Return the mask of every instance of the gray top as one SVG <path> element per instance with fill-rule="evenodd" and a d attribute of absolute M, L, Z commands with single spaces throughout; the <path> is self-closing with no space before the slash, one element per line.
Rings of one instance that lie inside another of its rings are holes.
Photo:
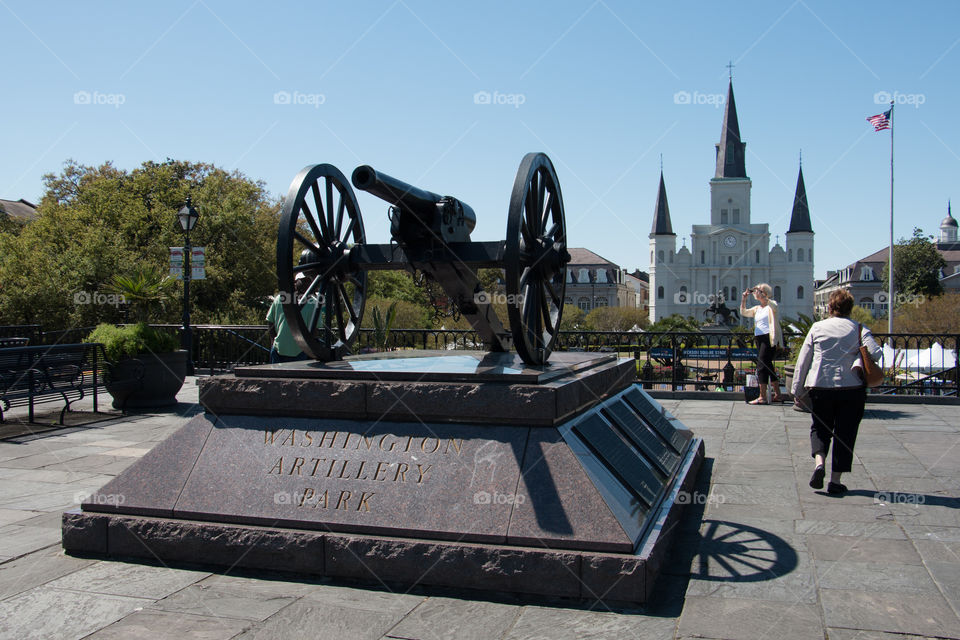
<path fill-rule="evenodd" d="M 796 365 L 792 393 L 796 395 L 802 387 L 811 388 L 850 388 L 863 386 L 863 381 L 852 368 L 860 364 L 858 334 L 858 323 L 848 318 L 832 317 L 814 323 L 803 342 Z M 868 328 L 864 327 L 862 334 L 863 344 L 876 362 L 882 353 L 882 349 L 877 344 Z"/>

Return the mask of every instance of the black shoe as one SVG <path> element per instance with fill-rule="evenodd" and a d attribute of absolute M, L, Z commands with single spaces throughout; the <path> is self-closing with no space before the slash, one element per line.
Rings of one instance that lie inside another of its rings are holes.
<path fill-rule="evenodd" d="M 823 465 L 818 465 L 815 469 L 813 473 L 809 482 L 810 487 L 817 489 L 822 489 L 825 475 L 825 469 Z"/>
<path fill-rule="evenodd" d="M 827 488 L 827 492 L 830 494 L 837 495 L 845 493 L 848 491 L 848 488 L 844 485 L 840 483 L 829 482 Z"/>

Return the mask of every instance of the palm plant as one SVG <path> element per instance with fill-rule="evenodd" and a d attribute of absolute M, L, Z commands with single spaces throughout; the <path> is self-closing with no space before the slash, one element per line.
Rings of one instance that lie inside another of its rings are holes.
<path fill-rule="evenodd" d="M 173 298 L 176 281 L 164 272 L 152 265 L 147 265 L 136 268 L 130 275 L 115 274 L 106 287 L 111 293 L 122 295 L 125 302 L 131 306 L 135 322 L 148 322 L 150 314 L 156 306 L 162 307 Z"/>

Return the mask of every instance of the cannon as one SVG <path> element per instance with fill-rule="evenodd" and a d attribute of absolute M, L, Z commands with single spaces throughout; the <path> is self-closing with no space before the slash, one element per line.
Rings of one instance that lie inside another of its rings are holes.
<path fill-rule="evenodd" d="M 351 186 L 342 172 L 329 163 L 306 166 L 293 180 L 283 204 L 277 244 L 277 274 L 285 318 L 298 344 L 308 356 L 321 361 L 337 360 L 351 353 L 361 325 L 367 296 L 367 273 L 372 270 L 417 270 L 440 285 L 450 301 L 470 323 L 489 351 L 503 352 L 514 348 L 526 364 L 545 365 L 555 344 L 562 315 L 568 261 L 565 215 L 559 183 L 552 163 L 544 153 L 528 153 L 521 162 L 510 197 L 505 241 L 472 242 L 470 236 L 478 220 L 472 208 L 458 199 L 425 191 L 364 165 L 354 169 Z M 369 192 L 388 203 L 392 243 L 368 244 L 354 188 Z M 506 329 L 491 305 L 491 295 L 482 289 L 476 272 L 481 268 L 503 269 L 510 330 Z M 308 278 L 306 290 L 298 294 L 293 282 L 300 272 Z"/>

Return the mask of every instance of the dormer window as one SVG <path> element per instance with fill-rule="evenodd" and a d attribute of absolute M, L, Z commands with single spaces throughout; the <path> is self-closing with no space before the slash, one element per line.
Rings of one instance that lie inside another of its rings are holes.
<path fill-rule="evenodd" d="M 872 267 L 864 265 L 861 268 L 861 281 L 874 281 L 874 275 Z"/>

